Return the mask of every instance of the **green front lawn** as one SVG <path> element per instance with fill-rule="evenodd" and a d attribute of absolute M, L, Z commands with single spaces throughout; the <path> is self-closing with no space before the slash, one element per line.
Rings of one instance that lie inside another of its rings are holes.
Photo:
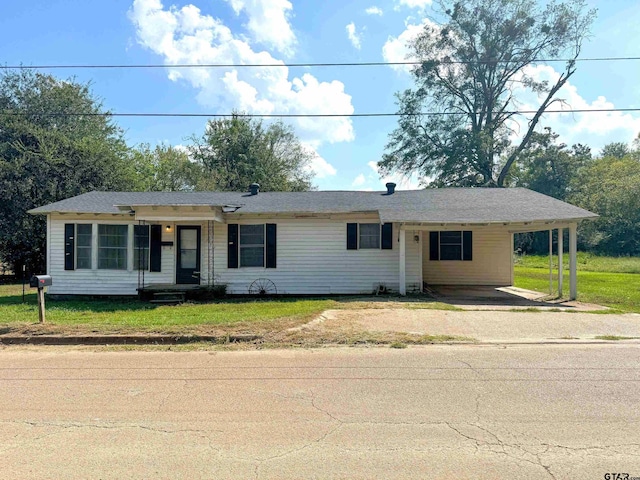
<path fill-rule="evenodd" d="M 326 299 L 228 300 L 211 303 L 187 303 L 175 306 L 159 306 L 135 299 L 125 300 L 99 299 L 85 300 L 48 300 L 46 304 L 46 318 L 48 324 L 71 326 L 96 327 L 102 332 L 106 330 L 119 331 L 182 331 L 185 327 L 206 326 L 216 328 L 234 327 L 234 330 L 240 330 L 244 327 L 258 330 L 280 319 L 283 326 L 294 325 L 335 305 L 335 301 Z M 33 289 L 27 288 L 26 302 L 22 304 L 22 285 L 0 285 L 0 325 L 13 325 L 21 323 L 33 323 L 38 321 L 37 299 Z"/>
<path fill-rule="evenodd" d="M 633 270 L 633 265 L 638 264 L 640 269 L 640 259 L 634 258 L 627 258 L 595 257 L 596 259 L 585 264 L 578 263 L 577 281 L 578 285 L 578 301 L 603 305 L 616 309 L 629 312 L 640 312 L 640 270 L 636 273 L 620 273 L 615 270 Z M 549 284 L 548 257 L 528 257 L 524 265 L 542 264 L 542 258 L 546 259 L 546 267 L 539 267 L 515 265 L 515 286 L 541 292 L 549 292 Z M 567 268 L 563 271 L 564 287 L 564 294 L 568 296 L 569 286 L 568 261 L 566 262 Z M 557 293 L 557 270 L 554 270 L 554 293 Z M 590 267 L 596 271 L 589 271 Z"/>
<path fill-rule="evenodd" d="M 616 257 L 600 256 L 584 252 L 578 252 L 577 257 L 577 263 L 579 271 L 640 274 L 640 257 Z M 523 267 L 548 269 L 549 263 L 549 257 L 546 255 L 524 255 L 517 256 L 515 262 L 517 266 Z M 569 256 L 567 252 L 563 256 L 563 269 L 568 271 L 569 265 Z M 558 256 L 553 255 L 553 267 L 557 269 Z"/>

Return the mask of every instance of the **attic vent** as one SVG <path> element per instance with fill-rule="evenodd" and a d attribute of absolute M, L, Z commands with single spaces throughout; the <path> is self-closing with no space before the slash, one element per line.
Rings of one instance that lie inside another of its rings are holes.
<path fill-rule="evenodd" d="M 394 194 L 396 186 L 396 183 L 390 182 L 385 185 L 387 189 L 387 194 L 390 195 Z"/>
<path fill-rule="evenodd" d="M 257 183 L 252 183 L 249 188 L 251 195 L 258 195 L 260 187 L 261 186 Z"/>

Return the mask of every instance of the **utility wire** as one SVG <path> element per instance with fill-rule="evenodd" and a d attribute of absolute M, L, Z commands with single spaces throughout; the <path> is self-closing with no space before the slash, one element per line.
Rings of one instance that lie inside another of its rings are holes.
<path fill-rule="evenodd" d="M 107 112 L 91 112 L 87 113 L 79 112 L 0 112 L 0 116 L 11 116 L 15 117 L 22 116 L 61 117 L 99 117 L 103 116 L 120 117 L 203 117 L 226 118 L 237 117 L 260 118 L 340 118 L 351 117 L 355 118 L 370 117 L 428 116 L 464 116 L 470 114 L 463 112 L 426 112 L 404 113 L 378 113 L 324 114 L 257 114 L 235 113 L 157 113 L 151 112 L 147 113 Z M 640 108 L 612 108 L 610 109 L 578 109 L 556 110 L 547 110 L 543 113 L 594 113 L 617 112 L 639 112 Z M 521 111 L 507 111 L 502 113 L 513 115 L 520 114 L 536 114 L 538 110 L 523 110 Z M 475 112 L 479 115 L 483 112 Z"/>
<path fill-rule="evenodd" d="M 421 65 L 422 61 L 402 61 L 400 62 L 338 62 L 316 63 L 280 63 L 258 64 L 235 64 L 231 63 L 219 64 L 105 64 L 68 64 L 34 65 L 30 66 L 24 65 L 0 65 L 0 70 L 21 69 L 143 69 L 170 68 L 261 68 L 284 67 L 290 68 L 299 67 L 332 67 L 385 66 L 404 66 Z M 640 57 L 597 57 L 595 58 L 560 59 L 534 59 L 529 63 L 540 63 L 569 62 L 573 61 L 580 62 L 630 61 L 639 61 Z M 447 59 L 442 59 L 440 64 L 484 64 L 497 63 L 502 64 L 517 63 L 517 60 L 462 61 Z"/>

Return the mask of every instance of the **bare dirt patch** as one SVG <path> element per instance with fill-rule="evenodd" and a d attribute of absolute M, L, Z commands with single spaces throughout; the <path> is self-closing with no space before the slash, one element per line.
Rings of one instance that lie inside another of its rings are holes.
<path fill-rule="evenodd" d="M 454 311 L 391 308 L 387 309 L 330 310 L 322 314 L 322 322 L 318 319 L 296 330 L 302 332 L 306 329 L 315 334 L 321 333 L 325 335 L 353 335 L 364 332 L 373 336 L 398 334 L 416 337 L 422 336 L 475 339 L 479 341 L 494 342 L 540 342 L 572 338 L 582 340 L 597 340 L 604 335 L 615 335 L 628 338 L 640 336 L 640 322 L 637 315 L 629 314 L 594 315 L 589 313 L 546 311 Z"/>

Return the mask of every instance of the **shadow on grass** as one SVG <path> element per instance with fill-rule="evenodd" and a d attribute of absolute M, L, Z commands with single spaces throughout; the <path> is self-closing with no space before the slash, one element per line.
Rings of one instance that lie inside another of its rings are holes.
<path fill-rule="evenodd" d="M 155 309 L 156 305 L 141 301 L 137 299 L 108 299 L 104 298 L 62 299 L 54 299 L 46 297 L 46 308 L 49 310 L 74 310 L 79 311 L 102 312 L 131 311 Z M 24 302 L 21 294 L 0 296 L 0 306 L 13 306 L 22 305 L 37 306 L 37 295 L 34 293 L 27 293 Z"/>
<path fill-rule="evenodd" d="M 242 296 L 211 299 L 189 300 L 183 305 L 210 305 L 213 309 L 217 305 L 243 305 L 261 303 L 293 304 L 306 301 L 311 302 L 330 301 L 346 305 L 365 302 L 370 304 L 375 303 L 381 304 L 390 303 L 433 303 L 437 302 L 431 297 L 423 294 L 411 294 L 405 297 L 397 295 L 364 295 L 332 296 L 328 295 L 298 296 L 276 296 L 270 297 Z M 87 296 L 50 298 L 47 294 L 46 305 L 48 310 L 71 311 L 80 311 L 90 313 L 106 313 L 144 311 L 153 310 L 165 305 L 152 303 L 133 297 L 103 297 Z M 15 284 L 9 285 L 4 285 L 0 294 L 0 307 L 25 305 L 34 308 L 37 304 L 37 296 L 34 289 L 27 288 L 23 303 L 21 284 Z"/>
<path fill-rule="evenodd" d="M 80 311 L 99 313 L 152 310 L 162 306 L 171 306 L 174 304 L 154 304 L 134 297 L 128 298 L 89 297 L 73 298 L 51 298 L 47 296 L 46 301 L 46 309 L 51 310 Z M 215 308 L 216 305 L 226 305 L 233 304 L 242 305 L 260 303 L 268 304 L 269 303 L 292 304 L 302 301 L 318 301 L 329 300 L 329 297 L 237 297 L 211 300 L 189 300 L 181 305 L 209 305 Z M 37 294 L 28 292 L 23 303 L 22 295 L 8 295 L 0 296 L 0 306 L 15 306 L 20 305 L 37 306 Z M 360 302 L 364 297 L 358 297 Z"/>
<path fill-rule="evenodd" d="M 407 294 L 406 296 L 394 295 L 360 295 L 348 296 L 326 297 L 324 299 L 331 299 L 337 302 L 342 303 L 369 302 L 370 303 L 433 303 L 437 301 L 431 296 L 424 294 Z"/>

